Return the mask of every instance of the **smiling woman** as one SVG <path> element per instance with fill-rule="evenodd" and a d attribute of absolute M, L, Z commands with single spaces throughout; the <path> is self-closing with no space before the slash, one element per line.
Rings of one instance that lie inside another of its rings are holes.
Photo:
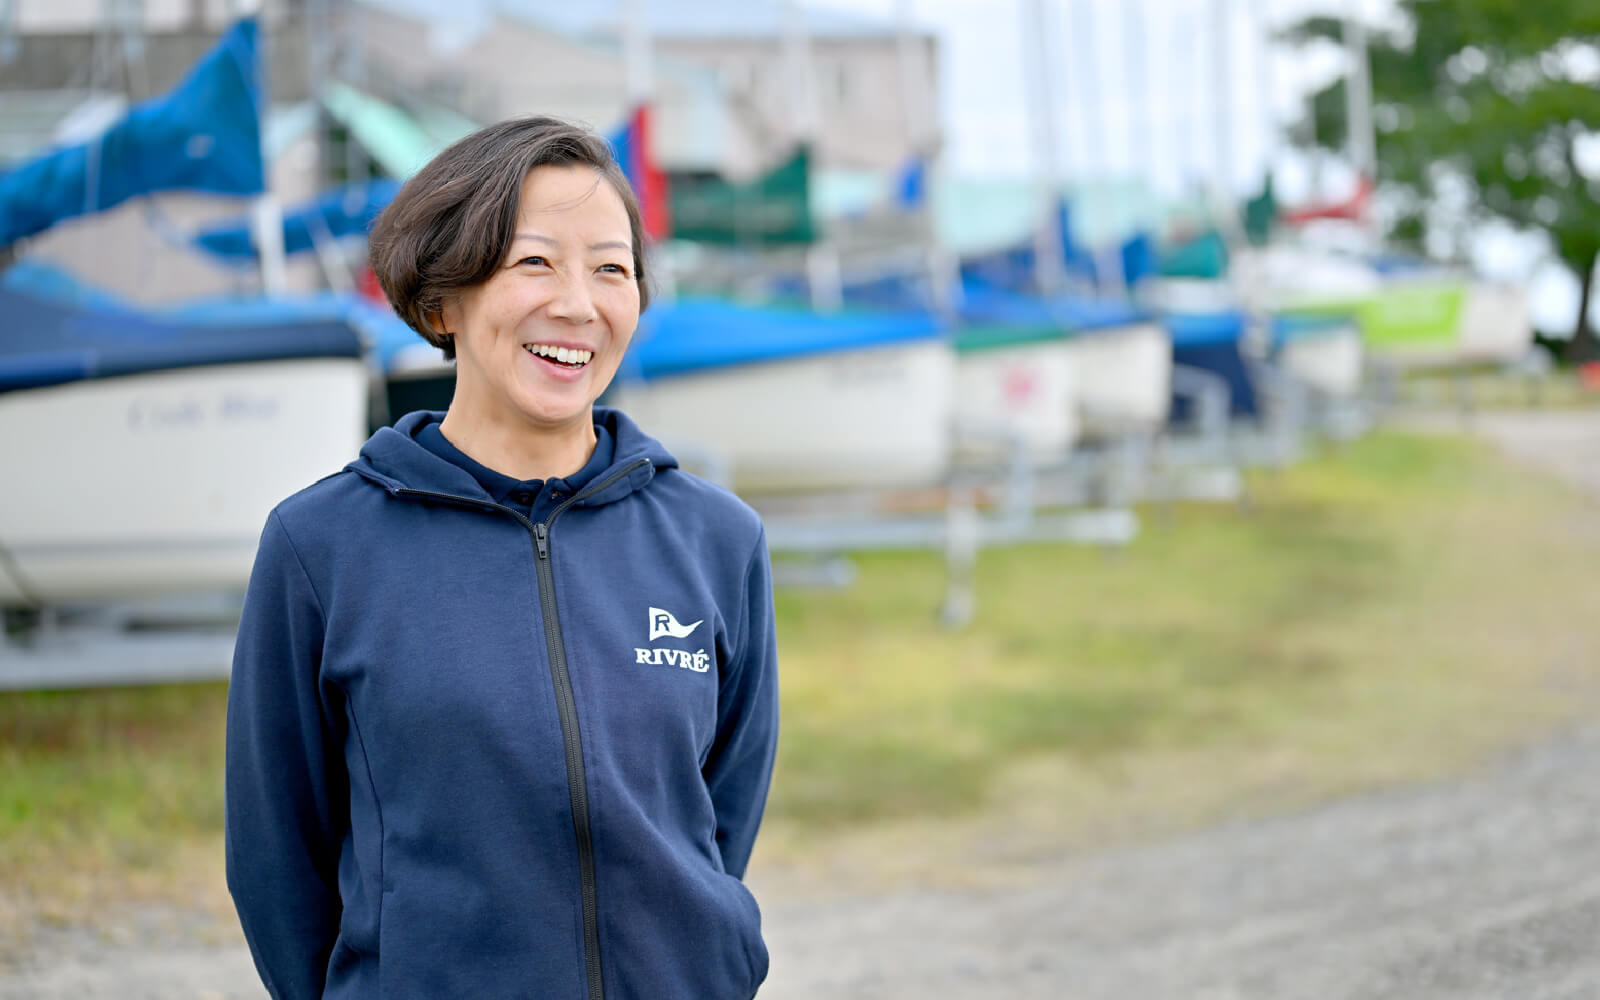
<path fill-rule="evenodd" d="M 595 446 L 591 407 L 616 372 L 639 318 L 641 293 L 634 271 L 629 235 L 630 213 L 617 189 L 591 167 L 546 165 L 533 168 L 522 183 L 517 230 L 503 264 L 483 283 L 449 296 L 430 320 L 454 342 L 457 360 L 456 396 L 440 428 L 444 436 L 481 463 L 521 479 L 544 478 L 553 470 L 565 474 L 580 468 Z M 553 455 L 539 453 L 545 443 L 557 446 Z"/>
<path fill-rule="evenodd" d="M 457 363 L 457 386 L 448 412 L 413 412 L 373 436 L 355 463 L 281 503 L 267 520 L 243 613 L 229 696 L 226 808 L 228 882 L 258 969 L 274 997 L 637 996 L 710 1000 L 752 997 L 768 969 L 757 906 L 741 881 L 766 801 L 776 743 L 776 645 L 764 528 L 734 495 L 682 472 L 670 454 L 619 411 L 594 406 L 615 373 L 648 299 L 638 205 L 604 142 L 561 120 L 534 117 L 492 125 L 452 146 L 410 180 L 373 226 L 373 267 L 400 316 Z"/>

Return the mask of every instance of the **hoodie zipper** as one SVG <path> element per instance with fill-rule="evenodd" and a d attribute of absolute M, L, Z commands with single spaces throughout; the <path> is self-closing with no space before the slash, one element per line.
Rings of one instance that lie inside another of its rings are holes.
<path fill-rule="evenodd" d="M 582 490 L 554 509 L 545 520 L 533 526 L 544 627 L 566 749 L 570 792 L 579 855 L 586 966 L 589 1000 L 605 1000 L 598 933 L 598 915 L 595 864 L 579 723 L 556 606 L 553 570 L 549 554 L 549 530 L 557 518 L 580 499 L 603 491 L 622 478 L 651 462 L 647 457 L 628 464 L 600 482 Z"/>
<path fill-rule="evenodd" d="M 642 457 L 572 496 L 554 509 L 542 522 L 534 523 L 516 509 L 488 501 L 402 487 L 395 493 L 456 502 L 488 510 L 499 510 L 511 514 L 528 529 L 534 540 L 542 616 L 566 759 L 569 791 L 579 858 L 582 915 L 584 923 L 585 961 L 589 1000 L 605 1000 L 599 944 L 596 870 L 579 720 L 556 606 L 553 571 L 549 555 L 549 530 L 557 518 L 579 500 L 603 491 L 619 480 L 650 463 L 649 457 Z"/>

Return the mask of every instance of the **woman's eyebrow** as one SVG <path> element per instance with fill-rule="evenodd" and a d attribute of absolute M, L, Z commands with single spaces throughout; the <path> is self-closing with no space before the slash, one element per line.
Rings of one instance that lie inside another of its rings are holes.
<path fill-rule="evenodd" d="M 588 249 L 592 250 L 613 249 L 631 251 L 632 247 L 630 242 L 624 241 L 604 241 L 588 245 Z M 558 241 L 551 237 L 534 233 L 516 233 L 514 240 L 530 240 L 540 242 L 552 246 L 559 246 Z"/>

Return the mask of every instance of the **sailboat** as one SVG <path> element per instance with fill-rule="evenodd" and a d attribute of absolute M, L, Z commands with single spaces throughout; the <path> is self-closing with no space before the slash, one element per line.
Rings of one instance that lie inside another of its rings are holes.
<path fill-rule="evenodd" d="M 360 305 L 336 296 L 201 303 L 160 310 L 135 308 L 24 256 L 0 274 L 0 462 L 7 488 L 0 492 L 0 607 L 23 610 L 244 587 L 266 514 L 283 497 L 340 467 L 355 454 L 368 429 L 369 374 Z M 255 22 L 236 22 L 173 93 L 135 106 L 102 135 L 82 145 L 51 150 L 0 177 L 0 246 L 11 246 L 65 218 L 105 209 L 156 190 L 200 190 L 240 196 L 264 192 Z"/>
<path fill-rule="evenodd" d="M 73 303 L 24 286 L 23 272 L 0 284 L 0 420 L 0 464 L 8 484 L 0 497 L 0 607 L 33 607 L 244 586 L 260 531 L 270 507 L 299 488 L 341 467 L 358 449 L 366 433 L 369 376 L 359 327 L 340 300 L 200 306 L 169 314 L 152 314 L 114 305 Z"/>

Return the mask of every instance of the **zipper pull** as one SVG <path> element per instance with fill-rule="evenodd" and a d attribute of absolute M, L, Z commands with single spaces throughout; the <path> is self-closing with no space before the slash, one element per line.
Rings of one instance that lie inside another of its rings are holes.
<path fill-rule="evenodd" d="M 534 535 L 537 549 L 538 557 L 542 560 L 548 559 L 548 546 L 547 525 L 543 521 L 534 526 Z"/>

